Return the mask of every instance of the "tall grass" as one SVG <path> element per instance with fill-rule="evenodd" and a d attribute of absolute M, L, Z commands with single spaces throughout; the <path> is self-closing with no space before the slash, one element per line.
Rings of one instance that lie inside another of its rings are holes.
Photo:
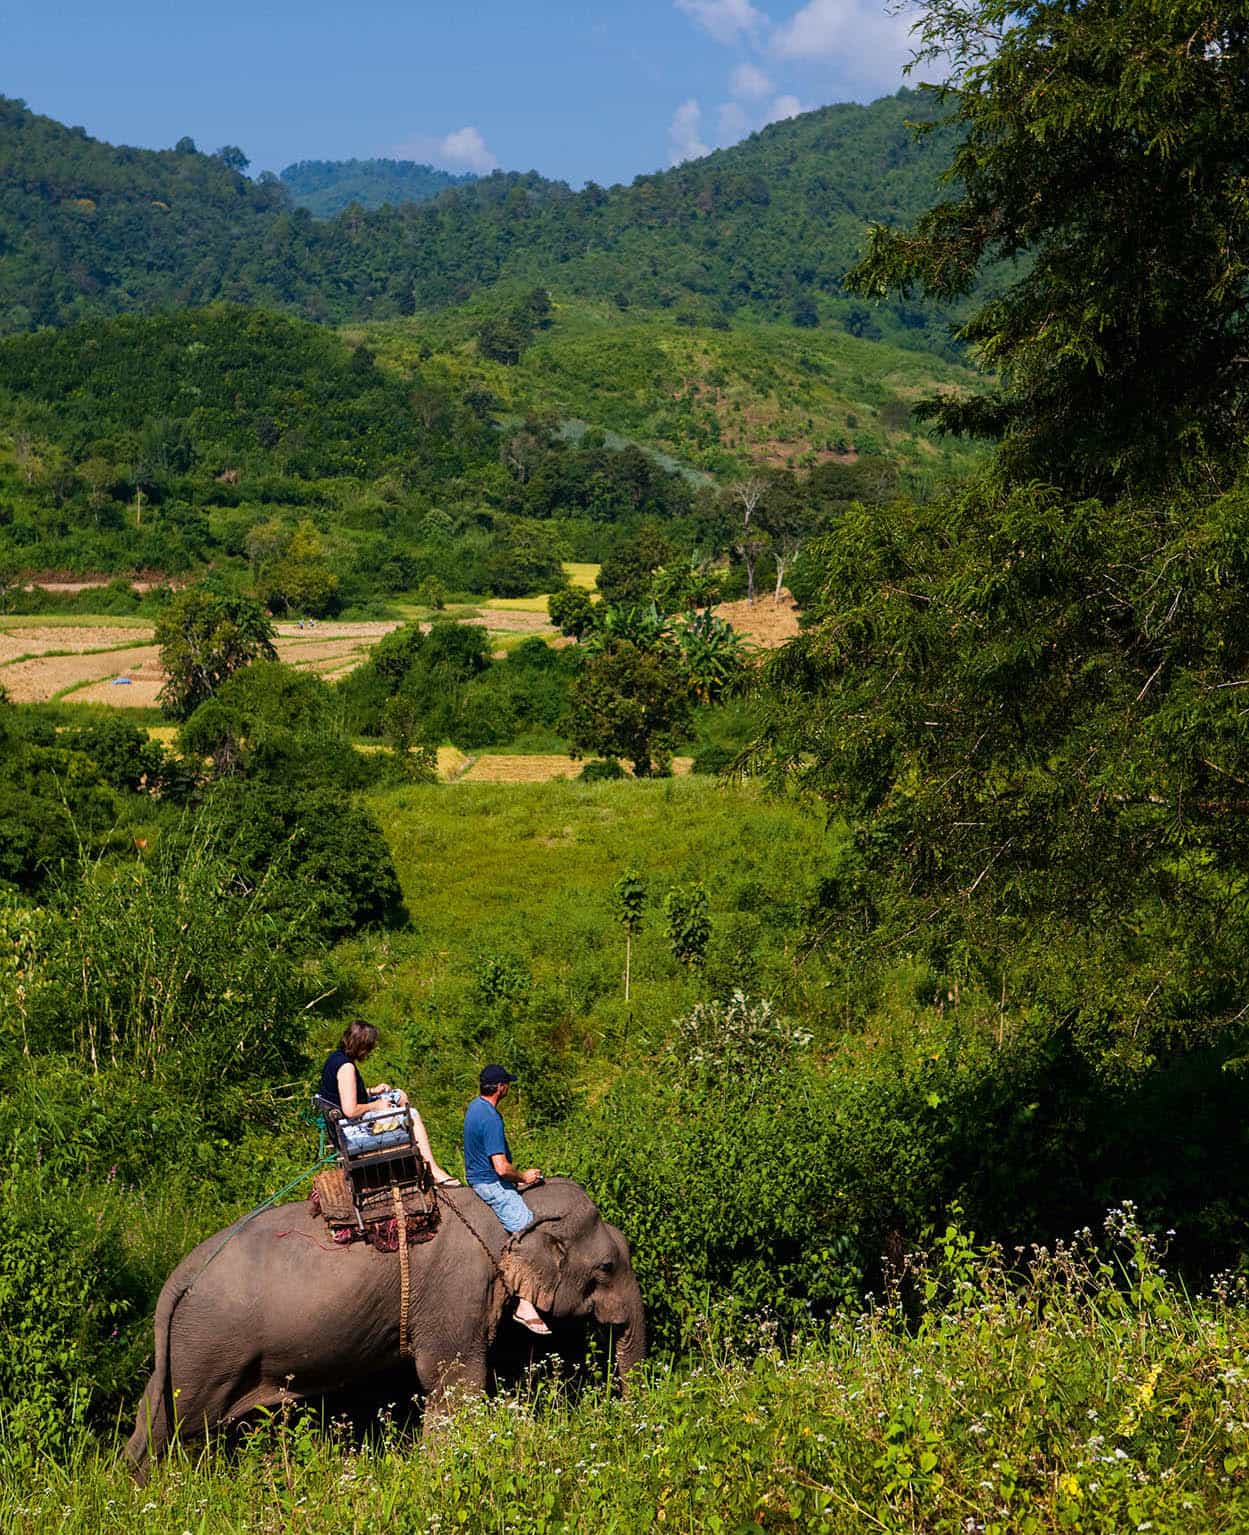
<path fill-rule="evenodd" d="M 1249 1318 L 1240 1290 L 1192 1300 L 1168 1279 L 1151 1244 L 1117 1211 L 1101 1244 L 1086 1233 L 1072 1244 L 1006 1261 L 952 1226 L 926 1255 L 910 1260 L 888 1294 L 864 1314 L 840 1318 L 821 1334 L 785 1347 L 764 1325 L 750 1357 L 720 1350 L 711 1316 L 700 1356 L 684 1369 L 656 1365 L 625 1401 L 600 1393 L 570 1405 L 556 1380 L 541 1377 L 514 1398 L 468 1404 L 442 1433 L 418 1443 L 402 1436 L 385 1413 L 365 1449 L 307 1415 L 278 1412 L 238 1447 L 175 1452 L 144 1489 L 133 1486 L 110 1446 L 82 1438 L 60 1464 L 27 1461 L 10 1439 L 0 1439 L 0 1527 L 12 1532 L 247 1531 L 480 1530 L 542 1535 L 559 1530 L 907 1531 L 946 1535 L 1149 1530 L 1161 1535 L 1242 1530 L 1248 1518 Z"/>

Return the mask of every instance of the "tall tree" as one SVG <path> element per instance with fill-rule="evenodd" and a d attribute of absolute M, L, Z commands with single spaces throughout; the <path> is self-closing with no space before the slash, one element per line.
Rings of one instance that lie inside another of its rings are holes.
<path fill-rule="evenodd" d="M 167 715 L 184 720 L 205 700 L 212 697 L 229 676 L 255 659 L 276 660 L 272 626 L 258 602 L 211 579 L 178 594 L 165 608 L 156 624 L 155 636 L 166 677 L 159 699 Z"/>
<path fill-rule="evenodd" d="M 734 536 L 734 549 L 745 565 L 747 577 L 747 602 L 753 607 L 755 595 L 755 572 L 758 559 L 767 547 L 767 535 L 756 515 L 767 487 L 766 482 L 762 477 L 752 476 L 732 487 L 729 495 L 736 513 L 737 529 Z"/>
<path fill-rule="evenodd" d="M 1005 466 L 1014 473 L 1096 493 L 1147 487 L 1188 465 L 1197 476 L 1223 478 L 1245 435 L 1249 374 L 1245 364 L 1249 266 L 1249 207 L 1244 178 L 1249 152 L 1249 19 L 1243 5 L 1209 0 L 1047 0 L 1021 7 L 1012 0 L 930 0 L 921 22 L 922 58 L 949 60 L 950 75 L 938 94 L 963 135 L 947 176 L 951 193 L 906 230 L 872 226 L 868 254 L 850 278 L 860 291 L 879 295 L 916 286 L 945 301 L 969 294 L 987 263 L 1020 259 L 999 293 L 981 305 L 961 331 L 1003 383 L 998 396 L 933 402 L 928 412 L 952 427 L 1000 435 Z"/>

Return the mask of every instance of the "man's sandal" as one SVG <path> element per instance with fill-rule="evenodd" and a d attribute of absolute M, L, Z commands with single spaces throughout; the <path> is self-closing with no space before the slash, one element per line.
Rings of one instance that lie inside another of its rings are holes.
<path fill-rule="evenodd" d="M 552 1330 L 539 1318 L 531 1321 L 523 1319 L 513 1313 L 513 1319 L 520 1325 L 535 1335 L 540 1336 L 552 1336 Z"/>

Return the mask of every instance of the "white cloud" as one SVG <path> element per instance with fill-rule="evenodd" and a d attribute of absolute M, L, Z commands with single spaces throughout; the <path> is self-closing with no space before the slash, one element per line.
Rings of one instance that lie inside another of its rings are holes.
<path fill-rule="evenodd" d="M 774 28 L 769 41 L 770 50 L 779 58 L 789 60 L 836 60 L 845 79 L 873 89 L 887 89 L 900 83 L 901 69 L 913 53 L 911 30 L 915 14 L 907 8 L 886 10 L 884 0 L 810 0 L 787 21 Z"/>
<path fill-rule="evenodd" d="M 676 8 L 690 16 L 719 42 L 727 44 L 734 42 L 741 33 L 749 34 L 754 32 L 768 19 L 747 0 L 675 0 Z"/>
<path fill-rule="evenodd" d="M 487 146 L 482 135 L 476 127 L 466 126 L 447 135 L 440 143 L 440 156 L 446 163 L 484 174 L 497 168 L 499 162 Z"/>
<path fill-rule="evenodd" d="M 722 144 L 734 143 L 746 136 L 752 130 L 753 124 L 746 110 L 737 102 L 725 102 L 718 108 L 718 141 Z"/>
<path fill-rule="evenodd" d="M 422 137 L 394 146 L 390 152 L 397 158 L 427 162 L 449 168 L 485 174 L 499 167 L 499 162 L 487 145 L 477 127 L 467 126 L 441 137 Z"/>
<path fill-rule="evenodd" d="M 796 96 L 789 94 L 776 96 L 766 116 L 765 123 L 771 123 L 795 117 L 803 110 L 800 101 Z"/>
<path fill-rule="evenodd" d="M 736 98 L 747 100 L 759 100 L 766 96 L 773 88 L 772 82 L 766 74 L 751 63 L 743 63 L 735 69 L 732 78 L 731 91 Z"/>
<path fill-rule="evenodd" d="M 700 139 L 701 125 L 701 108 L 696 98 L 690 98 L 676 109 L 669 129 L 670 163 L 676 165 L 688 160 L 700 158 L 710 153 L 710 147 Z"/>

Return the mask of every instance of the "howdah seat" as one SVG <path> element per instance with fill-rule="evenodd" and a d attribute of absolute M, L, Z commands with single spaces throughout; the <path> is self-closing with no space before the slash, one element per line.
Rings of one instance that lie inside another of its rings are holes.
<path fill-rule="evenodd" d="M 410 1117 L 405 1109 L 394 1103 L 383 1104 L 349 1120 L 337 1105 L 318 1095 L 314 1095 L 314 1107 L 324 1124 L 330 1142 L 337 1153 L 338 1163 L 345 1177 L 353 1205 L 360 1211 L 373 1202 L 368 1197 L 397 1186 L 427 1189 L 432 1183 L 431 1173 L 416 1143 Z"/>

